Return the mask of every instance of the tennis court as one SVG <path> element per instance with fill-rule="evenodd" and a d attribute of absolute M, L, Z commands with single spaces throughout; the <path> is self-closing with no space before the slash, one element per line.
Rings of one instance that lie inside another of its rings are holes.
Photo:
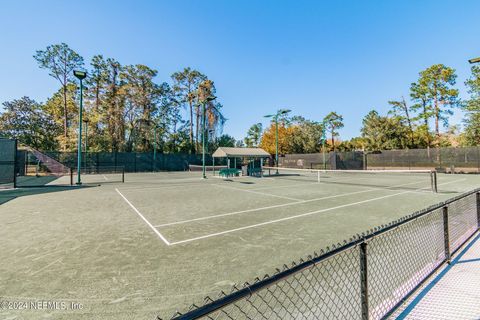
<path fill-rule="evenodd" d="M 69 187 L 69 177 L 62 177 L 49 183 L 56 186 L 1 191 L 2 245 L 0 256 L 0 291 L 3 299 L 19 301 L 45 300 L 82 304 L 82 309 L 50 310 L 0 310 L 0 316 L 22 319 L 40 319 L 49 315 L 57 319 L 68 319 L 74 314 L 76 319 L 152 319 L 159 315 L 167 319 L 177 309 L 184 310 L 193 303 L 200 303 L 206 295 L 214 296 L 222 290 L 229 291 L 232 285 L 274 273 L 276 269 L 352 236 L 478 187 L 480 180 L 478 175 L 438 175 L 438 193 L 432 192 L 432 182 L 429 173 L 351 174 L 319 177 L 314 173 L 282 172 L 261 178 L 243 177 L 223 179 L 209 175 L 209 179 L 201 180 L 199 172 L 127 173 L 123 184 L 117 174 L 85 175 L 85 187 Z"/>

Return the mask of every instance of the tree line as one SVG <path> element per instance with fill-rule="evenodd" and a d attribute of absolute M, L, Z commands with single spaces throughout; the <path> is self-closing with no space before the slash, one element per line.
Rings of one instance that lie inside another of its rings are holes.
<path fill-rule="evenodd" d="M 455 87 L 457 76 L 454 69 L 442 64 L 435 64 L 420 72 L 417 80 L 410 85 L 408 100 L 404 98 L 388 101 L 389 111 L 383 115 L 374 109 L 364 116 L 362 122 L 361 135 L 345 141 L 339 139 L 339 130 L 344 126 L 343 116 L 336 112 L 331 112 L 321 121 L 306 120 L 302 117 L 287 115 L 278 120 L 279 153 L 313 153 L 320 152 L 324 146 L 327 151 L 337 150 L 344 151 L 360 150 L 369 151 L 399 149 L 406 149 L 457 146 L 480 146 L 480 67 L 476 65 L 472 66 L 470 78 L 466 80 L 465 84 L 470 95 L 469 99 L 463 100 L 459 99 L 459 90 Z M 271 153 L 275 153 L 275 123 L 273 122 L 263 131 L 260 123 L 253 125 L 248 131 L 244 143 L 249 147 L 259 146 Z M 450 125 L 449 119 L 455 109 L 465 110 L 462 132 L 457 125 Z M 446 132 L 441 132 L 442 127 L 447 128 Z"/>
<path fill-rule="evenodd" d="M 0 115 L 0 131 L 3 136 L 18 139 L 22 143 L 41 150 L 53 150 L 72 151 L 76 150 L 78 128 L 82 124 L 89 151 L 112 151 L 137 152 L 151 151 L 155 147 L 159 152 L 174 153 L 178 152 L 189 153 L 200 152 L 202 135 L 202 96 L 216 95 L 215 83 L 201 72 L 187 67 L 172 74 L 168 82 L 156 82 L 158 71 L 142 64 L 130 65 L 123 65 L 113 58 L 106 58 L 102 55 L 95 55 L 86 67 L 83 57 L 64 43 L 49 46 L 43 50 L 38 50 L 33 57 L 37 62 L 39 67 L 46 70 L 59 83 L 59 89 L 43 104 L 26 96 L 3 103 L 4 110 Z M 234 145 L 235 139 L 221 133 L 226 120 L 222 112 L 223 105 L 217 100 L 206 102 L 206 126 L 205 135 L 209 142 L 208 146 L 213 149 L 218 145 Z M 89 76 L 85 79 L 84 102 L 84 123 L 78 124 L 79 100 L 78 80 L 73 77 L 74 69 L 86 69 Z"/>
<path fill-rule="evenodd" d="M 157 82 L 158 71 L 142 64 L 124 65 L 113 58 L 95 55 L 86 66 L 84 58 L 62 42 L 37 51 L 33 57 L 41 68 L 58 82 L 59 89 L 42 104 L 26 96 L 3 103 L 4 110 L 0 115 L 0 135 L 16 139 L 22 143 L 41 150 L 75 151 L 77 140 L 79 101 L 78 80 L 73 77 L 73 69 L 87 69 L 88 75 L 85 81 L 83 131 L 90 151 L 148 152 L 156 148 L 158 152 L 171 153 L 201 153 L 203 109 L 200 102 L 205 97 L 216 94 L 215 82 L 199 71 L 187 67 L 171 75 L 167 82 Z M 322 120 L 310 120 L 298 115 L 284 114 L 278 118 L 279 146 L 280 153 L 314 153 L 323 150 L 364 150 L 368 151 L 413 148 L 427 148 L 445 146 L 480 146 L 480 66 L 474 65 L 471 69 L 471 76 L 465 82 L 470 97 L 464 101 L 460 99 L 456 82 L 457 76 L 454 69 L 442 64 L 435 64 L 420 72 L 417 80 L 410 85 L 409 96 L 388 101 L 389 111 L 382 115 L 374 109 L 363 118 L 360 136 L 347 140 L 342 140 L 338 132 L 344 126 L 342 114 L 330 111 Z M 261 147 L 273 154 L 275 150 L 276 129 L 273 121 L 265 130 L 260 122 L 252 125 L 243 140 L 236 141 L 233 137 L 223 133 L 223 128 L 227 120 L 223 114 L 223 105 L 217 100 L 206 103 L 206 126 L 207 152 L 211 152 L 219 146 L 236 146 Z M 455 109 L 464 110 L 463 129 L 449 124 L 449 119 Z M 446 133 L 440 130 L 447 127 Z"/>

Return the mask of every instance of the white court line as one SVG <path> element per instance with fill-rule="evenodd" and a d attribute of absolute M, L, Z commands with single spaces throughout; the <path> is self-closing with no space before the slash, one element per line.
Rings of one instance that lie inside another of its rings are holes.
<path fill-rule="evenodd" d="M 256 190 L 254 191 L 261 190 L 266 190 L 282 188 L 291 187 L 301 186 L 316 185 L 320 185 L 317 181 L 313 182 L 309 181 L 305 181 L 305 182 L 298 184 L 285 185 L 265 187 L 254 188 L 251 190 Z M 273 179 L 271 180 L 277 180 L 275 179 L 271 178 Z M 264 178 L 262 179 L 266 179 L 268 178 Z"/>
<path fill-rule="evenodd" d="M 58 262 L 61 262 L 62 258 L 60 258 L 56 260 L 45 266 L 38 270 L 34 272 L 30 273 L 30 276 L 32 276 L 48 268 L 54 264 Z"/>
<path fill-rule="evenodd" d="M 116 191 L 125 201 L 144 221 L 159 237 L 166 245 L 171 245 L 171 243 L 154 227 L 139 211 L 116 187 L 115 189 Z"/>
<path fill-rule="evenodd" d="M 166 185 L 153 185 L 153 183 L 151 183 L 147 182 L 147 184 L 140 182 L 129 182 L 132 183 L 137 183 L 137 185 L 135 186 L 126 187 L 122 187 L 122 190 L 133 190 L 131 191 L 140 190 L 140 191 L 147 190 L 162 190 L 167 189 L 186 188 L 197 188 L 205 184 L 184 184 L 182 183 Z M 214 183 L 208 183 L 204 185 L 209 185 Z"/>
<path fill-rule="evenodd" d="M 108 178 L 104 175 L 102 175 L 104 179 L 108 181 Z"/>
<path fill-rule="evenodd" d="M 299 218 L 316 214 L 356 205 L 370 202 L 392 197 L 403 194 L 408 193 L 414 192 L 420 190 L 427 189 L 428 187 L 411 191 L 407 191 L 370 199 L 329 208 L 319 210 L 305 213 L 298 215 L 291 216 L 279 219 L 267 221 L 262 223 L 255 224 L 228 230 L 223 231 L 193 238 L 174 242 L 170 243 L 173 245 L 185 243 L 203 239 L 230 233 L 247 229 L 254 228 L 266 225 L 285 221 Z M 438 185 L 444 185 L 465 180 L 467 179 L 460 179 L 445 183 Z"/>
<path fill-rule="evenodd" d="M 288 197 L 276 195 L 250 190 L 232 187 L 230 186 L 226 186 L 219 184 L 212 184 L 212 185 L 224 188 L 229 189 L 240 191 L 242 191 L 250 193 L 259 194 L 261 195 L 273 197 L 296 201 L 299 202 L 301 202 L 305 200 Z"/>
<path fill-rule="evenodd" d="M 207 185 L 220 184 L 224 182 L 215 183 L 206 181 L 201 178 L 196 178 L 192 179 L 188 179 L 166 180 L 159 180 L 155 182 L 147 181 L 149 182 L 135 181 L 129 183 L 136 184 L 136 186 L 122 187 L 122 190 L 134 190 L 132 191 L 139 190 L 157 190 L 181 188 L 197 188 L 201 185 Z M 198 184 L 186 183 L 184 184 L 185 180 L 190 181 L 199 182 Z M 169 185 L 165 185 L 164 183 L 169 183 L 173 183 Z"/>
<path fill-rule="evenodd" d="M 390 188 L 394 188 L 414 184 L 424 183 L 421 181 L 419 182 L 414 182 L 402 184 L 397 185 L 386 188 L 372 188 L 364 190 L 346 193 L 305 200 L 283 204 L 269 206 L 238 211 L 221 214 L 202 217 L 193 219 L 185 220 L 157 225 L 155 225 L 156 228 L 174 225 L 187 223 L 197 221 L 212 219 L 216 218 L 244 213 L 252 212 L 270 209 L 287 206 L 296 205 L 323 200 L 340 197 L 363 193 L 374 191 L 383 190 L 387 190 Z"/>

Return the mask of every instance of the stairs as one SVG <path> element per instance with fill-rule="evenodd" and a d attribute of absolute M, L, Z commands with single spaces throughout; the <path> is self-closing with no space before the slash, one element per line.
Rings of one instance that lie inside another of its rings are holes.
<path fill-rule="evenodd" d="M 52 175 L 59 176 L 65 175 L 70 173 L 70 168 L 64 165 L 58 161 L 47 155 L 37 150 L 30 147 L 25 147 L 25 149 L 35 157 L 41 164 L 47 168 Z"/>

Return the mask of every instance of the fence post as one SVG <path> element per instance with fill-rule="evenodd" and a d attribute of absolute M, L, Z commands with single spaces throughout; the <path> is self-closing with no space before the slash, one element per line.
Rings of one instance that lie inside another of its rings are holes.
<path fill-rule="evenodd" d="M 28 175 L 28 166 L 29 156 L 28 151 L 24 151 L 25 153 L 25 170 L 24 174 L 25 176 Z"/>
<path fill-rule="evenodd" d="M 445 206 L 442 209 L 443 214 L 444 232 L 444 242 L 445 258 L 447 263 L 450 263 L 451 256 L 450 253 L 450 244 L 449 233 L 448 212 L 448 208 L 449 207 Z"/>
<path fill-rule="evenodd" d="M 477 216 L 477 225 L 480 230 L 480 191 L 476 193 L 476 200 Z"/>
<path fill-rule="evenodd" d="M 477 172 L 479 172 L 480 174 L 480 146 L 475 148 L 477 149 Z"/>
<path fill-rule="evenodd" d="M 17 186 L 17 143 L 18 143 L 16 139 L 14 141 L 14 149 L 13 166 L 13 188 L 16 188 Z"/>
<path fill-rule="evenodd" d="M 368 274 L 367 251 L 367 242 L 363 241 L 360 245 L 360 276 L 361 300 L 362 316 L 362 320 L 369 320 L 369 314 L 368 281 Z"/>

